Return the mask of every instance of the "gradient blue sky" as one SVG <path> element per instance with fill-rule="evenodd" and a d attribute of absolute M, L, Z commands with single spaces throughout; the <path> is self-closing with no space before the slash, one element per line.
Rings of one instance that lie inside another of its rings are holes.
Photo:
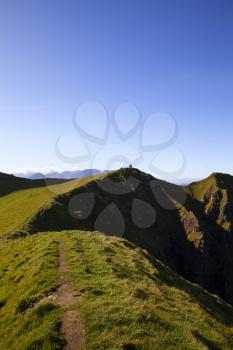
<path fill-rule="evenodd" d="M 214 171 L 233 173 L 232 149 L 233 143 L 233 0 L 227 0 L 53 0 L 2 0 L 0 4 L 0 127 L 1 171 L 12 171 L 23 168 L 39 168 L 48 167 L 60 169 L 83 168 L 88 164 L 66 164 L 57 158 L 54 149 L 57 138 L 66 133 L 75 133 L 72 122 L 74 112 L 78 104 L 86 101 L 93 100 L 101 102 L 110 114 L 119 104 L 129 101 L 139 108 L 144 119 L 154 112 L 163 112 L 173 115 L 179 127 L 176 143 L 171 146 L 171 152 L 166 151 L 160 165 L 167 171 L 174 170 L 176 166 L 172 150 L 183 152 L 188 163 L 181 177 L 203 177 Z M 124 147 L 132 146 L 136 147 L 137 141 L 133 138 L 125 141 Z M 101 168 L 105 167 L 102 157 L 96 165 Z M 108 144 L 117 142 L 114 136 L 109 136 Z M 93 126 L 100 127 L 99 122 L 93 117 Z M 70 153 L 74 154 L 74 147 L 71 141 Z M 146 160 L 141 168 L 147 170 Z M 96 149 L 92 146 L 93 154 Z"/>

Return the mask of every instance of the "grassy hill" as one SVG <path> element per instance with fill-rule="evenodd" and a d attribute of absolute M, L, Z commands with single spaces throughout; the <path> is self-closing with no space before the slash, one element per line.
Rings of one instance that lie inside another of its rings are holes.
<path fill-rule="evenodd" d="M 18 177 L 11 175 L 5 174 L 0 172 L 0 196 L 6 195 L 8 194 L 19 190 L 30 189 L 37 187 L 45 187 L 46 185 L 51 186 L 49 185 L 61 184 L 67 182 L 67 180 L 57 179 L 51 179 L 53 178 L 42 180 L 37 180 L 31 181 L 33 180 Z"/>
<path fill-rule="evenodd" d="M 27 228 L 31 220 L 33 220 L 37 213 L 51 207 L 51 206 L 59 195 L 67 193 L 73 189 L 78 187 L 86 182 L 90 181 L 92 177 L 88 177 L 83 180 L 75 180 L 71 181 L 55 180 L 49 179 L 45 181 L 43 180 L 33 180 L 17 178 L 17 177 L 4 174 L 0 174 L 0 235 L 11 235 L 23 228 Z"/>
<path fill-rule="evenodd" d="M 43 185 L 34 182 L 33 188 L 21 189 L 7 195 L 0 197 L 0 234 L 9 237 L 18 237 L 45 231 L 78 230 L 100 231 L 109 234 L 120 235 L 149 252 L 153 256 L 161 260 L 185 278 L 201 285 L 212 293 L 217 294 L 228 302 L 233 303 L 233 261 L 231 253 L 233 249 L 233 237 L 231 229 L 233 221 L 233 179 L 230 175 L 218 174 L 213 174 L 208 178 L 185 187 L 173 185 L 157 179 L 136 169 L 121 169 L 116 171 L 100 174 L 82 179 L 59 184 Z M 145 219 L 152 222 L 147 227 L 143 226 Z M 88 216 L 82 214 L 90 210 Z M 136 214 L 132 214 L 136 208 Z"/>
<path fill-rule="evenodd" d="M 81 298 L 80 303 L 72 308 L 80 311 L 85 333 L 86 349 L 127 350 L 178 350 L 232 349 L 233 309 L 217 297 L 210 295 L 199 287 L 184 280 L 160 262 L 154 259 L 146 252 L 121 238 L 107 237 L 101 234 L 76 231 L 68 232 L 41 233 L 21 239 L 6 241 L 1 239 L 0 244 L 5 253 L 0 259 L 0 272 L 1 276 L 0 291 L 0 348 L 12 350 L 53 349 L 63 349 L 65 340 L 61 332 L 61 324 L 65 311 L 44 297 L 54 291 L 59 285 L 58 263 L 59 245 L 62 241 L 66 252 L 69 272 L 76 290 Z"/>
<path fill-rule="evenodd" d="M 29 305 L 56 288 L 59 282 L 59 278 L 57 268 L 58 245 L 55 239 L 51 236 L 38 235 L 20 240 L 8 241 L 0 238 L 0 248 L 1 252 L 0 259 L 0 349 L 7 349 L 11 350 L 22 349 L 60 349 L 63 342 L 59 329 L 61 323 L 62 311 L 52 305 L 46 304 L 31 311 L 32 312 L 25 313 Z"/>
<path fill-rule="evenodd" d="M 217 294 L 229 302 L 233 304 L 233 261 L 231 252 L 233 248 L 233 236 L 231 232 L 231 226 L 233 222 L 233 201 L 231 188 L 233 181 L 231 175 L 215 174 L 202 181 L 194 183 L 187 187 L 173 185 L 155 178 L 136 169 L 121 169 L 117 171 L 97 175 L 55 186 L 55 193 L 43 187 L 20 191 L 11 194 L 0 199 L 1 210 L 0 217 L 0 231 L 12 237 L 25 235 L 43 231 L 78 230 L 96 230 L 109 234 L 120 235 L 148 251 L 152 255 L 161 260 L 185 278 L 193 282 L 198 283 L 211 292 Z M 90 215 L 81 215 L 87 211 L 93 200 L 93 206 L 90 211 Z M 143 226 L 145 219 L 153 221 L 147 226 Z M 132 214 L 136 206 L 136 214 Z"/>
<path fill-rule="evenodd" d="M 203 212 L 205 214 L 208 221 L 219 226 L 223 230 L 229 232 L 232 230 L 233 220 L 233 177 L 226 174 L 214 173 L 206 179 L 202 181 L 191 184 L 188 189 L 193 198 L 197 200 L 201 203 Z"/>
<path fill-rule="evenodd" d="M 0 349 L 19 350 L 43 350 L 64 349 L 68 326 L 63 326 L 68 314 L 72 316 L 78 310 L 81 318 L 79 332 L 85 331 L 86 349 L 132 350 L 181 349 L 232 349 L 233 319 L 232 307 L 217 297 L 210 294 L 200 287 L 192 284 L 176 274 L 173 269 L 190 281 L 197 283 L 232 303 L 233 278 L 232 239 L 232 195 L 233 181 L 230 175 L 214 174 L 203 181 L 194 183 L 186 187 L 177 186 L 157 179 L 136 169 L 120 169 L 120 170 L 63 183 L 45 182 L 20 179 L 0 173 L 0 248 L 2 253 L 0 259 Z M 56 301 L 61 291 L 71 294 L 70 286 L 63 284 L 64 274 L 77 295 L 72 297 L 73 304 L 66 309 L 63 304 Z M 66 255 L 67 273 L 60 269 L 61 245 Z M 119 212 L 124 221 L 123 238 L 112 237 L 118 234 Z M 156 214 L 156 219 L 147 227 L 142 227 L 143 218 L 151 217 L 152 209 Z M 135 199 L 140 203 L 135 217 L 132 213 Z M 98 219 L 108 207 L 112 207 L 102 221 Z M 88 216 L 83 215 L 88 208 L 93 199 L 93 207 Z M 97 228 L 111 237 L 95 232 Z"/>

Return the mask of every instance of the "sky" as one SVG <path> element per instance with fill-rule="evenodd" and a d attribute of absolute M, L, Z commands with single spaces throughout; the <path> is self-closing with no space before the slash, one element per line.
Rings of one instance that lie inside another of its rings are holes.
<path fill-rule="evenodd" d="M 32 168 L 39 169 L 50 168 L 59 170 L 80 169 L 91 167 L 104 169 L 130 163 L 161 178 L 202 178 L 215 171 L 233 173 L 232 151 L 233 147 L 233 6 L 232 0 L 86 0 L 0 0 L 0 171 L 11 172 Z"/>

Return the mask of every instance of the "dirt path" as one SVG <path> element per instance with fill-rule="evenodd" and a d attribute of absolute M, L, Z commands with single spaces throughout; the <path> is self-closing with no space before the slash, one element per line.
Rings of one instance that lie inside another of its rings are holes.
<path fill-rule="evenodd" d="M 67 344 L 64 350 L 85 350 L 84 331 L 79 311 L 75 310 L 74 306 L 76 306 L 80 301 L 80 296 L 74 289 L 68 272 L 66 254 L 64 245 L 64 241 L 60 241 L 59 250 L 59 271 L 61 275 L 61 281 L 60 286 L 56 292 L 46 298 L 53 302 L 57 305 L 65 310 L 65 313 L 62 326 L 62 332 L 67 343 Z"/>

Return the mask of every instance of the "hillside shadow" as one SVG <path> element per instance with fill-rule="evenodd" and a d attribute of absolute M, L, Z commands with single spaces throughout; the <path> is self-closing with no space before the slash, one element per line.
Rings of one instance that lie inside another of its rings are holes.
<path fill-rule="evenodd" d="M 171 274 L 171 269 L 159 261 L 158 261 L 146 252 L 142 252 L 145 256 L 155 267 L 158 270 L 159 276 L 158 276 L 162 283 L 171 287 L 174 287 L 189 294 L 191 298 L 201 306 L 203 310 L 204 310 L 214 318 L 225 325 L 232 327 L 233 325 L 233 307 L 214 295 L 209 294 L 207 291 L 197 284 L 193 284 L 179 275 L 173 270 Z M 174 280 L 174 273 L 176 277 Z"/>
<path fill-rule="evenodd" d="M 215 220 L 211 220 L 205 213 L 205 208 L 204 204 L 195 199 L 188 195 L 184 206 L 187 211 L 192 211 L 197 219 L 200 229 L 204 234 L 203 238 L 205 247 L 203 253 L 205 256 L 204 262 L 206 267 L 208 268 L 207 263 L 212 261 L 215 265 L 215 271 L 205 279 L 204 275 L 201 277 L 203 281 L 202 285 L 208 290 L 213 293 L 218 294 L 222 298 L 229 301 L 229 294 L 228 290 L 230 290 L 229 285 L 227 291 L 226 282 L 226 263 L 228 267 L 228 271 L 233 270 L 233 264 L 231 259 L 228 259 L 229 250 L 233 249 L 233 239 L 232 232 L 230 232 L 221 227 Z"/>
<path fill-rule="evenodd" d="M 194 331 L 192 332 L 196 339 L 203 343 L 203 345 L 205 345 L 208 349 L 209 350 L 221 350 L 222 348 L 216 344 L 216 343 L 211 340 L 208 339 L 203 336 L 197 331 Z"/>

